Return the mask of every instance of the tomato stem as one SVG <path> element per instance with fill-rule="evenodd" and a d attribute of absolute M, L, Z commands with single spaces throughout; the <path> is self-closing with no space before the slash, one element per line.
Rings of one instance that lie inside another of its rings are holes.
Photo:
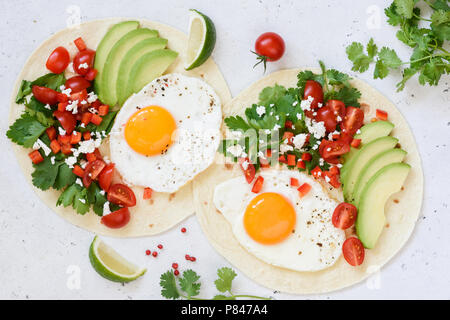
<path fill-rule="evenodd" d="M 268 57 L 263 55 L 261 55 L 251 50 L 252 53 L 258 56 L 257 57 L 258 62 L 252 67 L 254 68 L 260 64 L 263 63 L 264 67 L 264 74 L 266 71 L 267 61 Z"/>

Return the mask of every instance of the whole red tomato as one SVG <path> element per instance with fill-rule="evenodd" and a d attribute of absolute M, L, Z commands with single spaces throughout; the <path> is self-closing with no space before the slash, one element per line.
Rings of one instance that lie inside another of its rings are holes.
<path fill-rule="evenodd" d="M 271 62 L 279 60 L 283 55 L 285 51 L 285 43 L 281 36 L 273 32 L 267 32 L 260 35 L 257 39 L 255 43 L 255 52 L 258 56 L 259 61 L 255 66 L 263 62 L 265 70 L 266 68 L 266 62 L 269 61 Z"/>

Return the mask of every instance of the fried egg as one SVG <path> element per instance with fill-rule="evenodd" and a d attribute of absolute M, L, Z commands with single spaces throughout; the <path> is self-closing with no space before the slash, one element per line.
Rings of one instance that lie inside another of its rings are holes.
<path fill-rule="evenodd" d="M 169 74 L 156 79 L 143 88 L 140 92 L 131 96 L 124 104 L 118 113 L 110 135 L 110 141 L 111 159 L 115 164 L 118 171 L 127 184 L 153 188 L 154 191 L 172 193 L 176 191 L 209 166 L 213 160 L 220 141 L 220 126 L 222 118 L 220 101 L 218 96 L 210 86 L 202 80 L 178 74 Z"/>
<path fill-rule="evenodd" d="M 248 184 L 243 175 L 226 181 L 216 186 L 214 193 L 214 203 L 217 208 L 231 225 L 233 233 L 238 241 L 247 251 L 268 264 L 297 271 L 318 271 L 332 266 L 340 257 L 342 245 L 345 240 L 345 232 L 334 227 L 331 220 L 333 212 L 338 203 L 327 194 L 320 183 L 303 173 L 285 169 L 281 170 L 269 169 L 261 172 L 264 182 L 261 191 L 257 194 L 251 192 L 252 184 Z M 300 197 L 298 190 L 290 185 L 291 178 L 296 178 L 300 184 L 307 183 L 311 186 L 311 190 L 304 197 Z"/>

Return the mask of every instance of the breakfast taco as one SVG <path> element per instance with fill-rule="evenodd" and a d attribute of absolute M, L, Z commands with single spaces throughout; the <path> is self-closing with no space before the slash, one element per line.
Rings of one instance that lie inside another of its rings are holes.
<path fill-rule="evenodd" d="M 287 70 L 276 72 L 256 82 L 224 106 L 223 140 L 214 164 L 198 176 L 194 183 L 194 194 L 197 216 L 204 232 L 215 249 L 248 277 L 266 287 L 288 293 L 302 294 L 323 293 L 350 286 L 374 274 L 400 250 L 411 234 L 421 208 L 423 189 L 422 168 L 414 137 L 402 115 L 388 99 L 364 82 L 333 69 L 328 71 L 321 62 L 321 70 Z"/>
<path fill-rule="evenodd" d="M 191 179 L 211 164 L 220 141 L 221 105 L 231 99 L 227 85 L 218 67 L 209 56 L 214 46 L 215 36 L 214 27 L 207 17 L 193 10 L 190 25 L 196 41 L 192 44 L 185 34 L 167 25 L 141 19 L 137 21 L 115 18 L 89 22 L 57 32 L 35 50 L 20 73 L 14 90 L 7 135 L 15 143 L 13 148 L 20 166 L 37 194 L 52 210 L 71 223 L 99 234 L 121 237 L 152 235 L 165 231 L 194 213 Z"/>

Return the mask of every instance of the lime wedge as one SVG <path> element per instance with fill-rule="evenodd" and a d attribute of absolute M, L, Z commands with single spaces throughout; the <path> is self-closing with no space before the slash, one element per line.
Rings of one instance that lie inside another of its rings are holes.
<path fill-rule="evenodd" d="M 216 31 L 213 23 L 210 18 L 196 10 L 192 9 L 190 11 L 189 36 L 187 50 L 187 60 L 185 64 L 185 69 L 190 70 L 202 65 L 210 56 L 214 48 L 216 40 Z"/>
<path fill-rule="evenodd" d="M 91 263 L 94 268 L 102 277 L 115 282 L 129 282 L 134 280 L 141 276 L 146 272 L 146 268 L 141 268 L 131 263 L 118 254 L 116 251 L 104 243 L 97 235 L 91 244 L 89 252 L 89 256 Z"/>

